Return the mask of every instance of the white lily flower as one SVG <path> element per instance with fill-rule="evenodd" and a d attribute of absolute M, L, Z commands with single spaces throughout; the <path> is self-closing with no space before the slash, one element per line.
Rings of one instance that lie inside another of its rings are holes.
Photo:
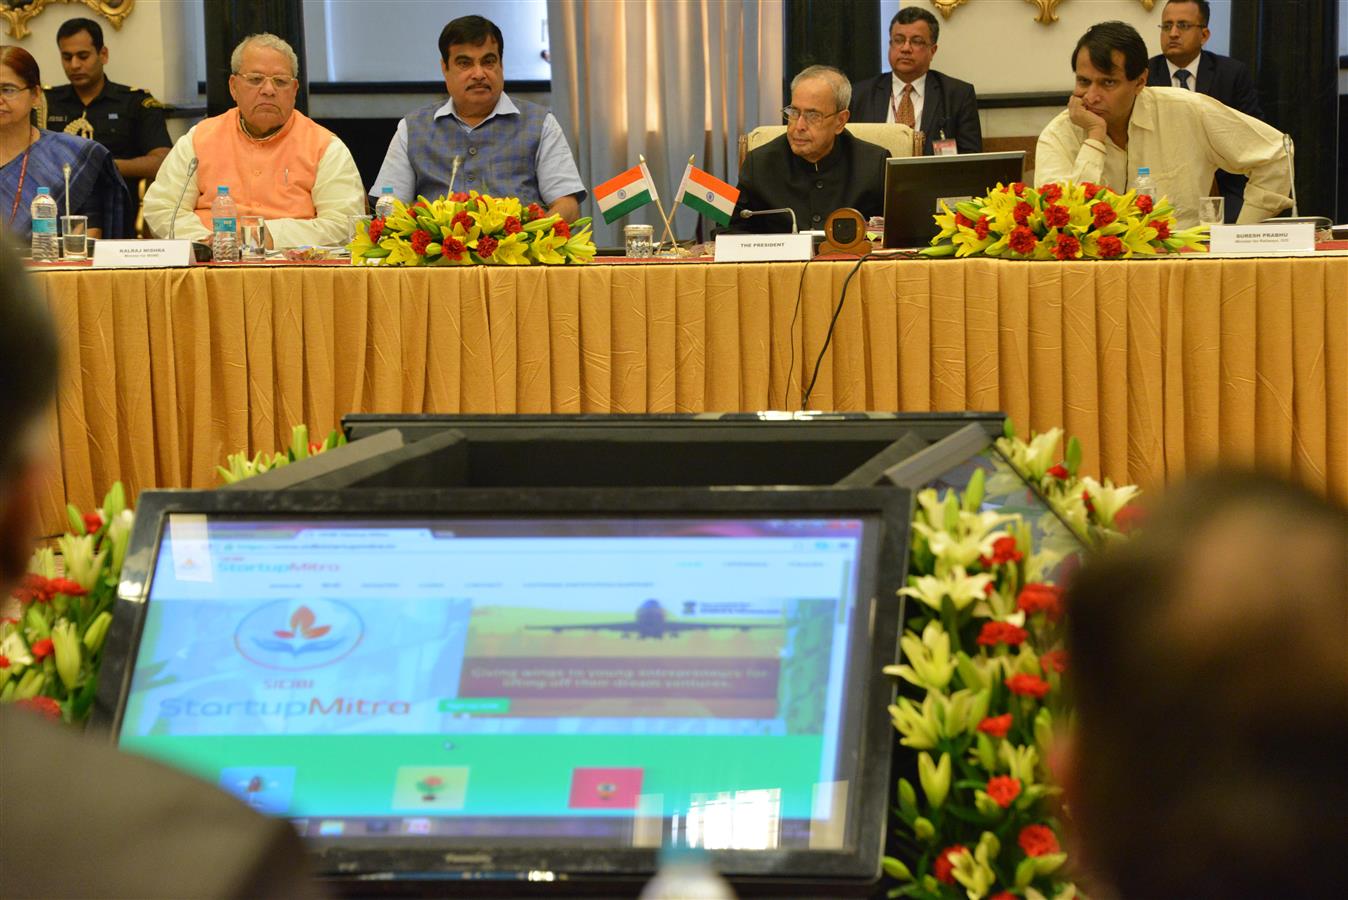
<path fill-rule="evenodd" d="M 950 653 L 950 639 L 938 620 L 933 619 L 925 628 L 920 640 L 910 632 L 901 637 L 901 646 L 906 664 L 885 667 L 884 671 L 888 674 L 899 676 L 917 686 L 931 690 L 944 690 L 953 675 L 957 665 Z"/>
<path fill-rule="evenodd" d="M 65 577 L 81 585 L 86 591 L 90 591 L 101 574 L 108 552 L 106 548 L 94 553 L 94 535 L 66 535 L 58 539 L 65 567 Z"/>
<path fill-rule="evenodd" d="M 946 577 L 932 575 L 916 577 L 913 585 L 899 590 L 900 595 L 913 597 L 939 612 L 944 598 L 948 596 L 957 611 L 962 611 L 971 604 L 985 596 L 986 586 L 994 581 L 992 574 L 967 575 L 963 567 L 956 566 Z"/>
<path fill-rule="evenodd" d="M 27 644 L 19 631 L 15 630 L 6 635 L 0 642 L 0 654 L 8 659 L 11 667 L 26 666 L 33 664 L 33 660 Z"/>
<path fill-rule="evenodd" d="M 1116 514 L 1141 490 L 1136 485 L 1117 487 L 1107 478 L 1103 484 L 1090 477 L 1083 477 L 1082 485 L 1089 496 L 1097 519 L 1104 526 L 1112 526 Z"/>

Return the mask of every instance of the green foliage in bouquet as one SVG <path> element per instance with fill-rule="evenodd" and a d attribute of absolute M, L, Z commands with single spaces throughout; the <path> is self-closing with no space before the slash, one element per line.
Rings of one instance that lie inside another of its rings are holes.
<path fill-rule="evenodd" d="M 217 466 L 217 471 L 225 483 L 233 483 L 312 456 L 345 444 L 347 438 L 335 428 L 320 442 L 311 442 L 307 425 L 301 424 L 292 427 L 291 444 L 284 450 L 268 454 L 260 450 L 251 460 L 243 451 L 228 455 L 226 466 Z"/>

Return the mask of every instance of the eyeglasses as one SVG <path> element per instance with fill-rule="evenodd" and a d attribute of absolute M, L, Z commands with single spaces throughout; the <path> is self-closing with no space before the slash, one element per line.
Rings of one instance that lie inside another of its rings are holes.
<path fill-rule="evenodd" d="M 18 86 L 10 84 L 4 84 L 0 86 L 0 95 L 7 100 L 23 92 L 31 91 L 33 87 L 27 86 Z"/>
<path fill-rule="evenodd" d="M 891 47 L 902 47 L 906 44 L 911 46 L 915 50 L 920 51 L 930 46 L 930 41 L 920 37 L 905 38 L 904 36 L 897 36 L 890 39 L 889 43 Z"/>
<path fill-rule="evenodd" d="M 813 127 L 817 126 L 826 119 L 838 115 L 841 110 L 832 113 L 824 114 L 814 110 L 802 111 L 794 107 L 788 106 L 781 110 L 786 122 L 793 123 L 803 116 L 808 126 Z"/>
<path fill-rule="evenodd" d="M 288 76 L 267 76 L 257 73 L 249 73 L 245 74 L 235 73 L 249 88 L 258 89 L 266 82 L 270 81 L 273 87 L 278 91 L 283 91 L 289 88 L 297 82 L 296 78 Z"/>
<path fill-rule="evenodd" d="M 1174 29 L 1178 29 L 1182 35 L 1193 29 L 1204 28 L 1202 24 L 1186 22 L 1163 22 L 1158 27 L 1162 33 L 1166 33 Z"/>

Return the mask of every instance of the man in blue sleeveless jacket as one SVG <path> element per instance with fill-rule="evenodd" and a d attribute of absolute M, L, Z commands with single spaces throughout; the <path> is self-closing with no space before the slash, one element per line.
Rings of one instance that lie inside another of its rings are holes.
<path fill-rule="evenodd" d="M 522 100 L 513 101 L 503 93 L 503 38 L 500 29 L 489 20 L 475 15 L 457 18 L 446 25 L 439 38 L 442 71 L 450 98 L 444 105 L 433 104 L 414 111 L 399 122 L 374 186 L 376 195 L 388 184 L 398 198 L 409 204 L 419 195 L 432 199 L 450 193 L 451 180 L 455 191 L 517 197 L 526 204 L 537 203 L 570 222 L 579 216 L 579 204 L 587 195 L 571 152 L 556 118 L 544 107 Z"/>

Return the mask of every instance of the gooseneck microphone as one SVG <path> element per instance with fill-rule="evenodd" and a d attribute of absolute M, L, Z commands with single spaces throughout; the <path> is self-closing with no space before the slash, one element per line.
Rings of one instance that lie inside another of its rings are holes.
<path fill-rule="evenodd" d="M 167 237 L 170 241 L 175 238 L 177 222 L 187 188 L 198 167 L 199 161 L 195 155 L 190 161 L 183 182 L 179 197 L 173 211 Z"/>
<path fill-rule="evenodd" d="M 454 193 L 454 186 L 458 171 L 462 163 L 462 155 L 455 155 L 452 159 L 452 163 L 451 176 L 449 182 L 449 193 Z"/>
<path fill-rule="evenodd" d="M 1298 218 L 1298 214 L 1296 190 L 1294 176 L 1293 154 L 1294 155 L 1292 140 L 1289 134 L 1283 132 L 1282 137 L 1282 143 L 1286 158 L 1290 187 L 1290 196 L 1292 201 L 1291 214 L 1292 218 Z"/>
<path fill-rule="evenodd" d="M 789 208 L 772 208 L 774 209 L 754 210 L 742 209 L 739 214 L 742 219 L 748 219 L 757 216 L 776 214 L 786 214 L 790 216 L 792 224 L 791 234 L 798 233 L 796 216 L 793 209 Z"/>

